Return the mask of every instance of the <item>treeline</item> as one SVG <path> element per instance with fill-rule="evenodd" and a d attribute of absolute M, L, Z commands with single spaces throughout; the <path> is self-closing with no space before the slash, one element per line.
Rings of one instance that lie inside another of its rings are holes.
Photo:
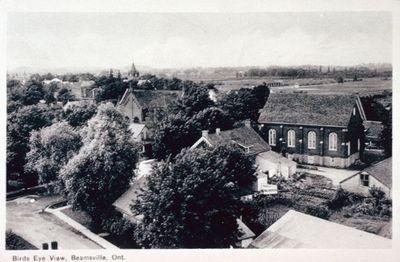
<path fill-rule="evenodd" d="M 384 69 L 385 70 L 372 69 L 368 67 L 325 67 L 319 66 L 321 67 L 280 67 L 258 68 L 253 68 L 243 73 L 243 77 L 274 77 L 297 78 L 334 78 L 336 79 L 340 77 L 345 78 L 350 78 L 356 80 L 360 78 L 379 77 L 392 77 L 392 70 Z M 237 78 L 241 75 L 237 73 Z"/>

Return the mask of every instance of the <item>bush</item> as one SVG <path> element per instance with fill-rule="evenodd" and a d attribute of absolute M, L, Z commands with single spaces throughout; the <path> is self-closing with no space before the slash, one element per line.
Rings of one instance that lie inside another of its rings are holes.
<path fill-rule="evenodd" d="M 354 198 L 351 193 L 350 193 L 346 191 L 341 188 L 339 188 L 333 198 L 327 202 L 327 206 L 332 210 L 337 210 L 341 209 L 345 206 L 349 205 L 353 203 Z"/>
<path fill-rule="evenodd" d="M 305 212 L 310 215 L 324 219 L 328 219 L 330 215 L 330 213 L 327 207 L 325 206 L 307 206 Z"/>

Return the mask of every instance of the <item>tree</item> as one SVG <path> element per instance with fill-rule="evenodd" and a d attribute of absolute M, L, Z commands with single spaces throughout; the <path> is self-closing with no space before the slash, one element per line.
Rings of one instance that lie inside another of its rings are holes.
<path fill-rule="evenodd" d="M 220 109 L 216 107 L 211 107 L 205 109 L 198 113 L 192 118 L 195 123 L 203 130 L 208 130 L 211 132 L 215 132 L 216 128 L 220 128 L 224 130 L 232 128 L 233 124 L 227 113 Z"/>
<path fill-rule="evenodd" d="M 103 104 L 99 106 L 97 114 L 88 122 L 88 126 L 82 129 L 82 140 L 83 144 L 79 152 L 69 160 L 67 164 L 62 168 L 60 173 L 65 185 L 68 200 L 74 208 L 80 209 L 88 212 L 92 219 L 95 227 L 100 227 L 102 220 L 108 219 L 113 212 L 112 204 L 120 195 L 126 191 L 133 176 L 138 154 L 137 149 L 137 145 L 132 142 L 128 126 L 122 114 L 118 111 L 110 104 Z"/>
<path fill-rule="evenodd" d="M 66 88 L 61 88 L 59 92 L 58 93 L 57 100 L 61 102 L 63 102 L 63 104 L 66 104 L 68 101 L 76 99 L 75 98 L 74 96 L 71 92 L 71 91 Z"/>
<path fill-rule="evenodd" d="M 81 139 L 79 133 L 74 130 L 67 122 L 59 122 L 49 126 L 32 132 L 29 143 L 30 150 L 27 155 L 27 162 L 24 169 L 28 172 L 35 173 L 39 179 L 39 184 L 42 184 L 60 180 L 58 176 L 60 170 L 67 162 L 79 149 L 81 145 Z"/>
<path fill-rule="evenodd" d="M 176 114 L 167 114 L 156 127 L 154 134 L 153 150 L 154 156 L 158 159 L 166 159 L 170 155 L 174 156 L 180 152 L 182 148 L 188 147 L 194 144 L 196 140 L 200 138 L 201 131 L 201 127 L 189 117 L 180 113 Z"/>
<path fill-rule="evenodd" d="M 268 98 L 270 94 L 270 89 L 266 84 L 265 82 L 261 85 L 259 85 L 253 88 L 252 91 L 257 101 L 257 106 L 259 109 L 263 108 L 268 99 Z"/>
<path fill-rule="evenodd" d="M 143 215 L 143 221 L 138 226 L 135 234 L 139 243 L 144 247 L 159 248 L 217 248 L 228 247 L 235 241 L 237 234 L 237 226 L 236 219 L 239 214 L 239 201 L 234 195 L 237 182 L 234 178 L 241 176 L 242 169 L 234 169 L 237 161 L 241 163 L 247 162 L 248 158 L 238 159 L 228 152 L 232 146 L 223 146 L 213 149 L 185 149 L 175 157 L 175 163 L 161 162 L 155 169 L 151 176 L 147 177 L 147 186 L 139 196 L 138 200 L 132 204 L 132 212 Z"/>
<path fill-rule="evenodd" d="M 254 94 L 251 89 L 243 88 L 239 90 L 233 91 L 222 97 L 222 98 L 219 102 L 219 107 L 228 113 L 228 114 L 234 121 L 238 121 L 248 119 L 257 120 L 259 107 L 260 102 Z"/>
<path fill-rule="evenodd" d="M 27 82 L 26 87 L 27 87 L 26 92 L 23 98 L 23 104 L 26 105 L 30 105 L 37 104 L 40 100 L 44 99 L 45 95 L 45 91 L 44 91 L 42 83 L 38 81 L 34 80 L 31 80 Z"/>
<path fill-rule="evenodd" d="M 33 185 L 37 183 L 37 179 L 35 176 L 24 173 L 24 166 L 26 162 L 26 155 L 29 150 L 29 140 L 31 131 L 37 130 L 43 127 L 48 126 L 59 117 L 61 110 L 59 107 L 40 105 L 32 105 L 20 108 L 20 109 L 9 114 L 7 118 L 7 178 L 13 173 L 18 174 L 23 181 L 28 185 Z"/>
<path fill-rule="evenodd" d="M 88 122 L 87 121 L 95 115 L 97 111 L 97 109 L 96 105 L 84 105 L 82 106 L 74 105 L 65 110 L 63 113 L 63 119 L 65 119 L 71 126 L 76 127 L 84 125 Z"/>

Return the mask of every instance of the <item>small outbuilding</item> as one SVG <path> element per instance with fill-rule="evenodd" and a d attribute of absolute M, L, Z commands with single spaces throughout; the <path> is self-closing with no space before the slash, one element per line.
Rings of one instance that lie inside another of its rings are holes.
<path fill-rule="evenodd" d="M 374 187 L 379 189 L 385 192 L 386 197 L 391 198 L 392 182 L 392 159 L 391 157 L 379 162 L 378 162 L 351 176 L 341 181 L 340 185 L 344 190 L 366 196 L 370 196 L 370 189 Z"/>

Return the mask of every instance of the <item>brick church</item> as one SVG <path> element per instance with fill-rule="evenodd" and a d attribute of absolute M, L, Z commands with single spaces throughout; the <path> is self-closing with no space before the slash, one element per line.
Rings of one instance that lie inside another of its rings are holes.
<path fill-rule="evenodd" d="M 272 93 L 265 106 L 262 110 L 258 121 L 264 137 L 274 151 L 281 152 L 289 158 L 301 163 L 344 168 L 350 166 L 359 158 L 364 146 L 364 131 L 363 122 L 365 119 L 365 114 L 359 97 L 351 95 L 329 95 L 290 93 Z"/>

